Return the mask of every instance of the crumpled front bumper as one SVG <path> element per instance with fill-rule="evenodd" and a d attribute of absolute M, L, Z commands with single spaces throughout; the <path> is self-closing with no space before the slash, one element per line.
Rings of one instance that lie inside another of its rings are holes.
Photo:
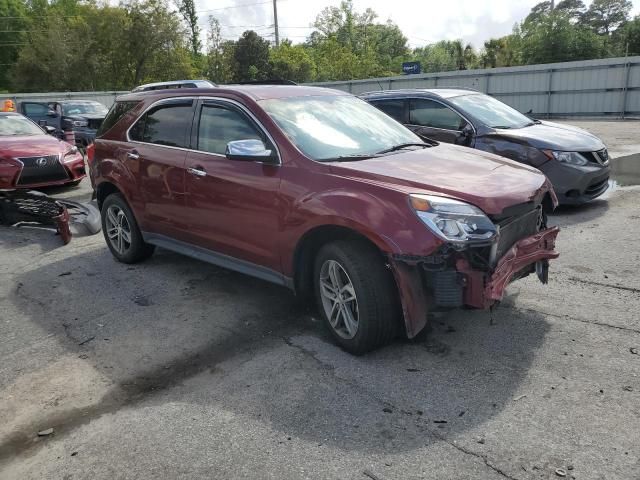
<path fill-rule="evenodd" d="M 474 269 L 464 257 L 460 256 L 455 263 L 455 270 L 460 274 L 463 291 L 463 304 L 477 309 L 487 309 L 502 299 L 509 283 L 515 278 L 519 278 L 523 272 L 529 273 L 539 264 L 538 276 L 542 282 L 546 284 L 546 272 L 547 262 L 558 257 L 559 253 L 555 251 L 555 242 L 559 231 L 559 227 L 552 227 L 517 241 L 498 261 L 495 267 L 489 272 Z M 427 323 L 428 297 L 424 282 L 420 272 L 421 267 L 419 261 L 408 262 L 402 259 L 394 258 L 390 263 L 399 291 L 408 338 L 412 338 L 420 332 Z"/>

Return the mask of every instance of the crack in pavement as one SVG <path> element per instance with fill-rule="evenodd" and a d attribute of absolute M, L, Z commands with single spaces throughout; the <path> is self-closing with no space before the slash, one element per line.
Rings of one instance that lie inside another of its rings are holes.
<path fill-rule="evenodd" d="M 640 330 L 632 328 L 615 325 L 602 322 L 592 321 L 575 317 L 565 314 L 564 315 L 551 313 L 536 309 L 523 307 L 510 306 L 504 308 L 514 311 L 519 311 L 536 313 L 564 320 L 571 320 L 586 324 L 599 326 L 640 334 Z"/>
<path fill-rule="evenodd" d="M 614 285 L 602 282 L 581 279 L 577 277 L 573 276 L 569 276 L 568 279 L 570 280 L 589 285 L 600 286 L 608 288 L 621 290 L 636 293 L 640 293 L 640 288 L 629 287 L 618 285 Z"/>
<path fill-rule="evenodd" d="M 410 410 L 399 408 L 389 402 L 377 397 L 373 392 L 354 381 L 347 379 L 336 374 L 335 370 L 335 366 L 323 361 L 316 356 L 316 352 L 294 343 L 290 337 L 281 337 L 285 344 L 299 351 L 306 356 L 310 358 L 325 371 L 329 371 L 335 379 L 367 395 L 374 401 L 384 407 L 390 407 L 402 413 L 409 412 Z M 459 445 L 454 441 L 449 440 L 442 434 L 430 428 L 429 424 L 423 421 L 424 430 L 435 439 L 443 442 L 451 446 L 463 454 L 469 455 L 483 461 L 485 465 L 496 473 L 509 480 L 520 480 L 515 477 L 511 476 L 492 463 L 487 456 L 475 452 Z M 413 411 L 417 410 L 414 407 Z"/>

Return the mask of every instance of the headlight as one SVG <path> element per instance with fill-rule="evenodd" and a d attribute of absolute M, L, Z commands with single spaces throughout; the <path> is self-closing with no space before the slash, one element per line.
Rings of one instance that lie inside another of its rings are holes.
<path fill-rule="evenodd" d="M 495 225 L 491 221 L 478 207 L 464 202 L 444 197 L 414 194 L 409 196 L 411 205 L 420 219 L 428 227 L 439 237 L 448 242 L 462 243 L 477 242 L 486 242 L 494 238 L 497 233 Z"/>
<path fill-rule="evenodd" d="M 563 163 L 574 165 L 583 166 L 588 163 L 588 159 L 581 154 L 577 152 L 564 152 L 548 150 L 544 150 L 543 153 L 550 159 L 554 159 Z"/>
<path fill-rule="evenodd" d="M 76 160 L 76 156 L 78 152 L 78 148 L 75 146 L 73 146 L 63 154 L 63 162 L 70 162 Z"/>

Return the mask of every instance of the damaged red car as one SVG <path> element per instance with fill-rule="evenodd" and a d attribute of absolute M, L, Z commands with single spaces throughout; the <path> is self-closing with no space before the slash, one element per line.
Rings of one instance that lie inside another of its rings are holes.
<path fill-rule="evenodd" d="M 101 211 L 105 240 L 115 258 L 126 263 L 142 261 L 158 246 L 291 288 L 298 295 L 314 299 L 333 337 L 345 350 L 358 355 L 390 342 L 399 333 L 412 338 L 425 327 L 429 310 L 465 307 L 487 309 L 502 299 L 509 282 L 533 273 L 546 283 L 549 261 L 559 256 L 554 249 L 558 228 L 548 228 L 542 205 L 558 203 L 547 178 L 535 169 L 482 151 L 426 141 L 367 103 L 344 92 L 311 87 L 287 86 L 231 86 L 216 88 L 135 93 L 120 97 L 106 118 L 93 148 L 89 152 L 91 177 Z"/>
<path fill-rule="evenodd" d="M 58 185 L 76 185 L 86 176 L 83 156 L 79 153 L 77 148 L 50 135 L 39 126 L 29 119 L 17 113 L 5 112 L 0 112 L 0 189 L 30 189 Z"/>

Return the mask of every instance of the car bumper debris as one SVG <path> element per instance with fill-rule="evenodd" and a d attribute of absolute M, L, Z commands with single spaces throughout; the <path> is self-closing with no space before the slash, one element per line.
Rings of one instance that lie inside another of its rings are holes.
<path fill-rule="evenodd" d="M 86 234 L 94 234 L 100 231 L 100 217 L 97 208 L 90 204 L 54 199 L 37 191 L 28 191 L 11 190 L 7 191 L 0 191 L 0 224 L 12 226 L 36 225 L 54 228 L 64 244 L 68 244 L 72 237 L 72 225 L 77 232 L 76 226 L 81 225 Z"/>

